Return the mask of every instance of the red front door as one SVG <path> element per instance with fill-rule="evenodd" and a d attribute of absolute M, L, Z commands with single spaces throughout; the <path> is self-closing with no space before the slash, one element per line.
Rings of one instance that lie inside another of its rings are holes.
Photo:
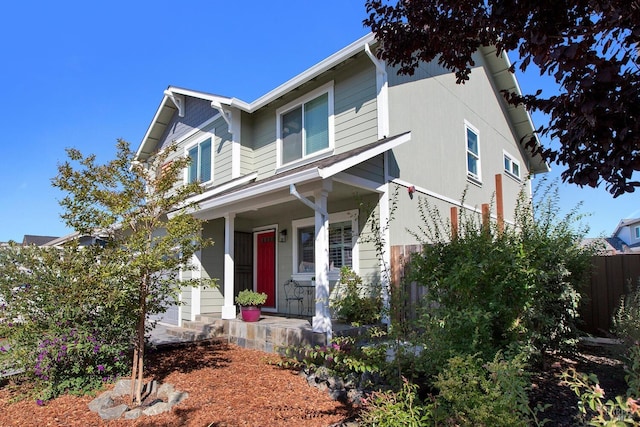
<path fill-rule="evenodd" d="M 264 307 L 269 308 L 275 308 L 276 295 L 275 294 L 275 268 L 276 262 L 275 251 L 276 235 L 275 230 L 255 232 L 256 240 L 256 287 L 257 291 L 266 293 L 268 297 Z"/>

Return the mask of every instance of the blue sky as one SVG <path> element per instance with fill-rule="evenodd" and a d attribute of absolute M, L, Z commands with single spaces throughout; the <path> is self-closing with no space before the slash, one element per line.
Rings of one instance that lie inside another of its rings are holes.
<path fill-rule="evenodd" d="M 0 107 L 2 150 L 0 169 L 0 241 L 21 240 L 24 234 L 61 236 L 70 232 L 58 217 L 61 211 L 57 201 L 64 195 L 50 186 L 50 182 L 57 172 L 56 165 L 66 159 L 65 147 L 76 147 L 86 154 L 95 153 L 102 162 L 114 157 L 116 138 L 124 138 L 137 148 L 162 98 L 163 90 L 170 85 L 178 86 L 252 101 L 365 34 L 361 21 L 365 18 L 364 0 L 286 1 L 143 1 L 78 2 L 70 1 L 48 2 L 26 0 L 4 4 L 0 40 L 2 59 L 0 79 L 4 87 Z M 603 188 L 592 190 L 562 184 L 561 205 L 567 209 L 584 200 L 583 211 L 590 214 L 591 235 L 610 234 L 621 218 L 640 216 L 640 198 L 636 193 L 613 199 Z M 521 88 L 530 92 L 546 84 L 534 73 L 520 77 Z M 559 176 L 560 166 L 553 165 L 552 177 Z M 534 116 L 535 125 L 541 124 L 544 117 Z"/>

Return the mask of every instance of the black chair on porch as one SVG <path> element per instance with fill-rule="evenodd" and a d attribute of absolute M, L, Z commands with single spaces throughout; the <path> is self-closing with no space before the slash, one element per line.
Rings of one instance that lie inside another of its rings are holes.
<path fill-rule="evenodd" d="M 298 315 L 301 316 L 303 307 L 303 300 L 302 289 L 297 281 L 290 279 L 284 285 L 285 298 L 287 306 L 287 313 L 291 313 L 291 302 L 293 301 L 298 303 Z"/>

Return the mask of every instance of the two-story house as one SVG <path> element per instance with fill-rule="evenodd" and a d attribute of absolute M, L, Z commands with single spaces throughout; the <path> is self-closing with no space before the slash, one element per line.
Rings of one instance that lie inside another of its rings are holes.
<path fill-rule="evenodd" d="M 612 238 L 617 239 L 620 253 L 633 253 L 637 252 L 640 253 L 640 218 L 632 218 L 630 219 L 622 219 L 617 226 L 613 233 Z"/>
<path fill-rule="evenodd" d="M 506 56 L 496 56 L 494 48 L 484 48 L 477 52 L 471 81 L 457 86 L 454 75 L 434 63 L 423 64 L 413 76 L 398 76 L 394 69 L 375 57 L 376 39 L 370 33 L 252 102 L 172 86 L 168 87 L 136 154 L 141 162 L 170 144 L 178 144 L 180 155 L 189 155 L 193 161 L 184 174 L 184 182 L 200 180 L 206 191 L 197 197 L 200 209 L 193 214 L 206 221 L 202 232 L 216 243 L 201 252 L 196 261 L 197 269 L 183 274 L 219 278 L 219 289 L 184 287 L 181 297 L 183 304 L 170 314 L 173 323 L 194 319 L 197 314 L 220 313 L 223 319 L 236 318 L 235 296 L 240 289 L 251 288 L 269 294 L 263 311 L 286 313 L 297 308 L 286 304 L 283 285 L 289 278 L 308 285 L 315 282 L 304 310 L 310 309 L 314 332 L 330 333 L 332 328 L 328 305 L 329 294 L 338 279 L 340 266 L 349 266 L 367 282 L 386 280 L 383 271 L 391 246 L 417 243 L 407 229 L 416 228 L 421 220 L 417 211 L 418 197 L 427 197 L 432 204 L 448 210 L 451 206 L 478 211 L 479 206 L 490 201 L 496 189 L 495 174 L 501 174 L 506 221 L 512 220 L 516 198 L 527 176 L 549 170 L 546 164 L 523 148 L 522 139 L 535 131 L 527 111 L 507 105 L 500 90 L 519 90 Z M 374 240 L 364 237 L 374 216 L 382 225 L 382 263 Z M 393 202 L 397 204 L 392 221 L 388 221 Z M 463 207 L 459 199 L 467 188 Z"/>

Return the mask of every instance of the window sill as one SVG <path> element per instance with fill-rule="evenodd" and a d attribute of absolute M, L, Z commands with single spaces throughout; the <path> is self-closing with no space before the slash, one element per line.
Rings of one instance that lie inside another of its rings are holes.
<path fill-rule="evenodd" d="M 478 178 L 469 174 L 467 176 L 467 181 L 479 187 L 482 187 L 482 181 Z"/>
<path fill-rule="evenodd" d="M 522 182 L 521 178 L 517 176 L 506 170 L 504 171 L 504 175 L 517 182 L 518 183 L 522 183 Z"/>

